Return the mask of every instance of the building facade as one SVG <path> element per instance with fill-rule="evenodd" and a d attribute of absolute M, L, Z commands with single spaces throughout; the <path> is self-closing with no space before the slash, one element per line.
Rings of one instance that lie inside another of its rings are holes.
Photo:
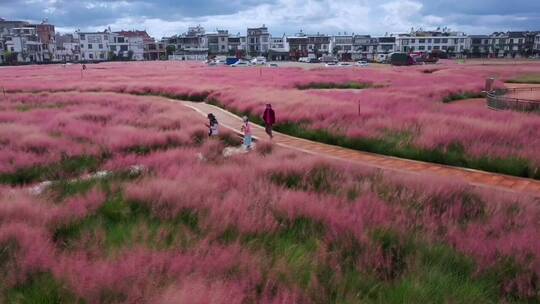
<path fill-rule="evenodd" d="M 350 35 L 339 35 L 337 36 L 332 36 L 331 39 L 331 46 L 330 44 L 331 53 L 335 56 L 340 60 L 350 60 L 354 57 L 353 53 L 355 53 L 354 44 L 354 36 Z"/>
<path fill-rule="evenodd" d="M 248 55 L 253 56 L 266 56 L 270 48 L 270 34 L 267 27 L 264 24 L 262 27 L 256 28 L 247 28 L 247 51 Z"/>
<path fill-rule="evenodd" d="M 268 55 L 268 59 L 272 61 L 283 61 L 291 59 L 289 54 L 290 50 L 287 38 L 285 35 L 281 36 L 270 36 L 270 43 Z"/>
<path fill-rule="evenodd" d="M 439 51 L 447 53 L 449 57 L 461 56 L 465 51 L 467 47 L 467 37 L 464 33 L 452 32 L 423 31 L 421 32 L 415 32 L 411 34 L 401 34 L 396 37 L 397 50 L 400 52 L 412 53 L 410 52 L 426 52 Z"/>
<path fill-rule="evenodd" d="M 109 59 L 110 44 L 109 44 L 112 33 L 107 30 L 101 32 L 76 32 L 80 44 L 81 54 L 81 60 L 86 61 L 104 61 Z"/>
<path fill-rule="evenodd" d="M 371 35 L 355 35 L 353 41 L 353 59 L 357 60 L 358 59 L 368 59 L 373 60 L 378 52 L 377 45 L 378 47 L 378 39 L 370 36 Z"/>
<path fill-rule="evenodd" d="M 72 34 L 62 34 L 56 33 L 55 38 L 56 48 L 55 61 L 62 62 L 73 62 L 80 61 L 80 44 L 77 38 Z"/>
<path fill-rule="evenodd" d="M 208 45 L 208 51 L 209 55 L 225 55 L 229 53 L 229 34 L 227 30 L 218 30 L 215 32 L 206 33 L 206 38 Z"/>

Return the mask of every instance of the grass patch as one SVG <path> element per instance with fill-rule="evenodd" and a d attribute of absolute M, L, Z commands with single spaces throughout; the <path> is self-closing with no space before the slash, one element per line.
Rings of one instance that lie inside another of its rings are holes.
<path fill-rule="evenodd" d="M 74 303 L 85 303 L 70 292 L 69 288 L 61 282 L 57 280 L 49 273 L 40 273 L 38 274 L 34 274 L 26 283 L 7 290 L 5 297 L 6 303 L 21 304 L 51 304 Z"/>
<path fill-rule="evenodd" d="M 310 82 L 312 83 L 298 85 L 296 86 L 298 90 L 319 89 L 363 89 L 379 87 L 370 83 L 352 82 L 343 83 L 323 82 Z"/>
<path fill-rule="evenodd" d="M 508 83 L 515 83 L 534 84 L 540 84 L 540 74 L 530 74 L 526 75 L 520 76 L 519 77 L 505 81 Z"/>
<path fill-rule="evenodd" d="M 125 201 L 121 193 L 111 194 L 105 204 L 95 214 L 91 215 L 80 221 L 58 228 L 54 231 L 53 238 L 59 247 L 67 250 L 80 246 L 79 242 L 83 237 L 98 238 L 97 242 L 109 253 L 114 253 L 119 249 L 128 248 L 136 244 L 143 244 L 151 248 L 164 249 L 175 247 L 186 248 L 196 239 L 196 235 L 200 233 L 198 214 L 190 210 L 186 210 L 176 217 L 169 220 L 160 219 L 152 215 L 149 209 L 140 204 Z M 101 238 L 96 232 L 103 232 Z"/>
<path fill-rule="evenodd" d="M 13 186 L 17 186 L 45 180 L 58 180 L 80 175 L 83 173 L 97 170 L 97 169 L 104 159 L 93 156 L 79 156 L 75 157 L 67 157 L 56 163 L 45 166 L 36 166 L 20 169 L 13 173 L 6 173 L 0 174 L 0 184 L 7 184 Z"/>
<path fill-rule="evenodd" d="M 458 92 L 460 93 L 455 93 L 447 96 L 443 98 L 443 103 L 450 103 L 456 101 L 470 99 L 479 98 L 483 98 L 484 94 L 480 92 Z"/>

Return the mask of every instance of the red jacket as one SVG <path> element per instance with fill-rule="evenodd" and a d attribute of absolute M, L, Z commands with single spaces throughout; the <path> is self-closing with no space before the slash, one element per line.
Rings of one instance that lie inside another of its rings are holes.
<path fill-rule="evenodd" d="M 275 113 L 272 108 L 267 108 L 264 113 L 263 115 L 263 119 L 265 123 L 265 124 L 269 125 L 273 125 L 275 122 Z"/>

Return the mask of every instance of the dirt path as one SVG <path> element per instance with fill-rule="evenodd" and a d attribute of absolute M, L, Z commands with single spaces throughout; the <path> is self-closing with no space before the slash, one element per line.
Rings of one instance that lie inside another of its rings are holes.
<path fill-rule="evenodd" d="M 273 142 L 280 146 L 324 157 L 358 163 L 388 171 L 409 173 L 410 174 L 443 176 L 458 179 L 477 187 L 492 188 L 513 192 L 525 193 L 540 197 L 540 181 L 463 168 L 442 165 L 379 155 L 311 141 L 290 136 L 275 132 Z M 240 117 L 218 107 L 204 103 L 198 103 L 186 101 L 180 101 L 184 105 L 193 109 L 205 117 L 209 113 L 213 113 L 221 125 L 234 131 L 239 132 L 242 123 Z M 263 128 L 257 125 L 253 125 L 252 130 L 255 139 L 267 140 L 268 138 Z M 170 99 L 175 103 L 179 101 Z"/>

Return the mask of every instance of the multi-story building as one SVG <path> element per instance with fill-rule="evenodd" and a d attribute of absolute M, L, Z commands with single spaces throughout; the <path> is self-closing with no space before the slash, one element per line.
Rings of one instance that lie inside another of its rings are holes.
<path fill-rule="evenodd" d="M 378 51 L 377 49 L 378 43 L 378 39 L 370 36 L 371 35 L 355 35 L 353 38 L 353 55 L 352 59 L 356 60 L 359 59 L 374 59 L 374 58 Z"/>
<path fill-rule="evenodd" d="M 477 58 L 484 57 L 488 57 L 491 53 L 491 37 L 488 35 L 468 35 L 469 43 L 469 47 L 468 52 L 471 57 Z M 506 41 L 506 38 L 501 37 L 502 41 Z"/>
<path fill-rule="evenodd" d="M 307 35 L 307 39 L 308 57 L 310 53 L 311 54 L 317 58 L 323 55 L 328 54 L 331 52 L 330 45 L 330 36 L 328 36 L 324 34 L 316 33 L 318 34 L 311 35 Z"/>
<path fill-rule="evenodd" d="M 167 41 L 167 46 L 173 46 L 174 50 L 173 54 L 169 55 L 169 60 L 207 60 L 208 56 L 208 47 L 207 38 L 205 34 L 205 29 L 199 25 L 199 26 L 189 28 L 187 33 L 182 34 L 167 38 L 163 38 Z"/>
<path fill-rule="evenodd" d="M 80 44 L 81 54 L 81 60 L 88 61 L 101 61 L 108 60 L 110 48 L 109 44 L 110 40 L 112 34 L 110 30 L 106 30 L 102 32 L 83 32 L 77 31 L 76 34 Z"/>
<path fill-rule="evenodd" d="M 540 33 L 535 36 L 534 51 L 534 52 L 538 57 L 540 54 Z"/>
<path fill-rule="evenodd" d="M 227 30 L 217 30 L 216 32 L 212 32 L 206 33 L 206 37 L 208 45 L 208 51 L 209 55 L 224 55 L 229 53 L 229 34 Z"/>
<path fill-rule="evenodd" d="M 290 36 L 286 38 L 286 40 L 289 46 L 289 50 L 290 58 L 294 60 L 297 60 L 302 57 L 307 57 L 308 55 L 308 39 L 306 35 L 304 33 L 300 32 L 301 33 L 298 33 L 294 36 Z"/>
<path fill-rule="evenodd" d="M 57 33 L 55 36 L 56 50 L 55 57 L 55 61 L 64 62 L 74 62 L 80 60 L 80 46 L 79 42 L 73 34 L 63 34 Z"/>
<path fill-rule="evenodd" d="M 274 61 L 280 61 L 289 60 L 290 56 L 289 51 L 290 53 L 289 45 L 287 39 L 287 38 L 284 33 L 284 35 L 279 37 L 270 36 L 270 43 L 268 55 L 268 59 Z"/>
<path fill-rule="evenodd" d="M 166 48 L 167 44 L 166 42 L 158 42 L 154 40 L 150 41 L 145 41 L 144 44 L 144 60 L 165 60 L 167 57 L 167 52 Z"/>
<path fill-rule="evenodd" d="M 345 34 L 343 35 L 339 34 L 339 35 L 331 37 L 331 42 L 330 49 L 332 54 L 336 56 L 341 60 L 351 60 L 354 56 L 355 51 L 353 41 L 354 43 L 354 36 Z"/>
<path fill-rule="evenodd" d="M 246 36 L 241 36 L 239 32 L 237 35 L 232 36 L 232 35 L 228 37 L 229 55 L 234 56 L 238 57 L 236 58 L 241 58 L 245 56 L 245 54 L 247 46 L 247 40 Z"/>
<path fill-rule="evenodd" d="M 10 35 L 13 28 L 20 28 L 25 27 L 29 25 L 29 23 L 24 21 L 8 21 L 4 19 L 0 18 L 0 64 L 6 63 L 9 60 L 18 60 L 13 56 L 17 55 L 13 53 L 14 51 L 14 46 L 12 45 L 8 46 L 8 41 L 12 40 Z M 6 58 L 9 56 L 11 58 Z"/>
<path fill-rule="evenodd" d="M 42 45 L 39 39 L 36 28 L 31 26 L 15 28 L 11 28 L 10 35 L 6 39 L 5 46 L 8 51 L 15 54 L 17 62 L 27 63 L 38 62 L 43 62 Z"/>
<path fill-rule="evenodd" d="M 384 37 L 377 37 L 377 49 L 376 53 L 379 54 L 389 54 L 396 51 L 397 49 L 396 41 L 396 37 L 390 36 L 386 36 Z"/>
<path fill-rule="evenodd" d="M 247 28 L 247 51 L 250 56 L 260 56 L 267 55 L 270 47 L 270 34 L 267 27 L 264 24 L 262 27 L 256 28 Z"/>
<path fill-rule="evenodd" d="M 425 31 L 419 31 L 409 34 L 399 34 L 396 41 L 399 52 L 423 52 L 442 51 L 453 57 L 457 55 L 461 55 L 465 50 L 467 44 L 465 33 L 451 32 Z"/>
<path fill-rule="evenodd" d="M 118 36 L 123 37 L 127 40 L 128 47 L 128 51 L 127 56 L 132 55 L 132 60 L 145 60 L 151 56 L 146 54 L 145 55 L 146 49 L 146 45 L 154 43 L 155 39 L 150 36 L 146 31 L 132 30 L 130 31 L 123 31 L 115 32 Z"/>
<path fill-rule="evenodd" d="M 55 29 L 54 25 L 48 24 L 45 19 L 41 24 L 32 25 L 36 28 L 36 32 L 38 39 L 42 44 L 41 48 L 42 56 L 42 60 L 45 62 L 50 62 L 54 60 L 54 55 L 56 51 L 55 36 Z"/>

